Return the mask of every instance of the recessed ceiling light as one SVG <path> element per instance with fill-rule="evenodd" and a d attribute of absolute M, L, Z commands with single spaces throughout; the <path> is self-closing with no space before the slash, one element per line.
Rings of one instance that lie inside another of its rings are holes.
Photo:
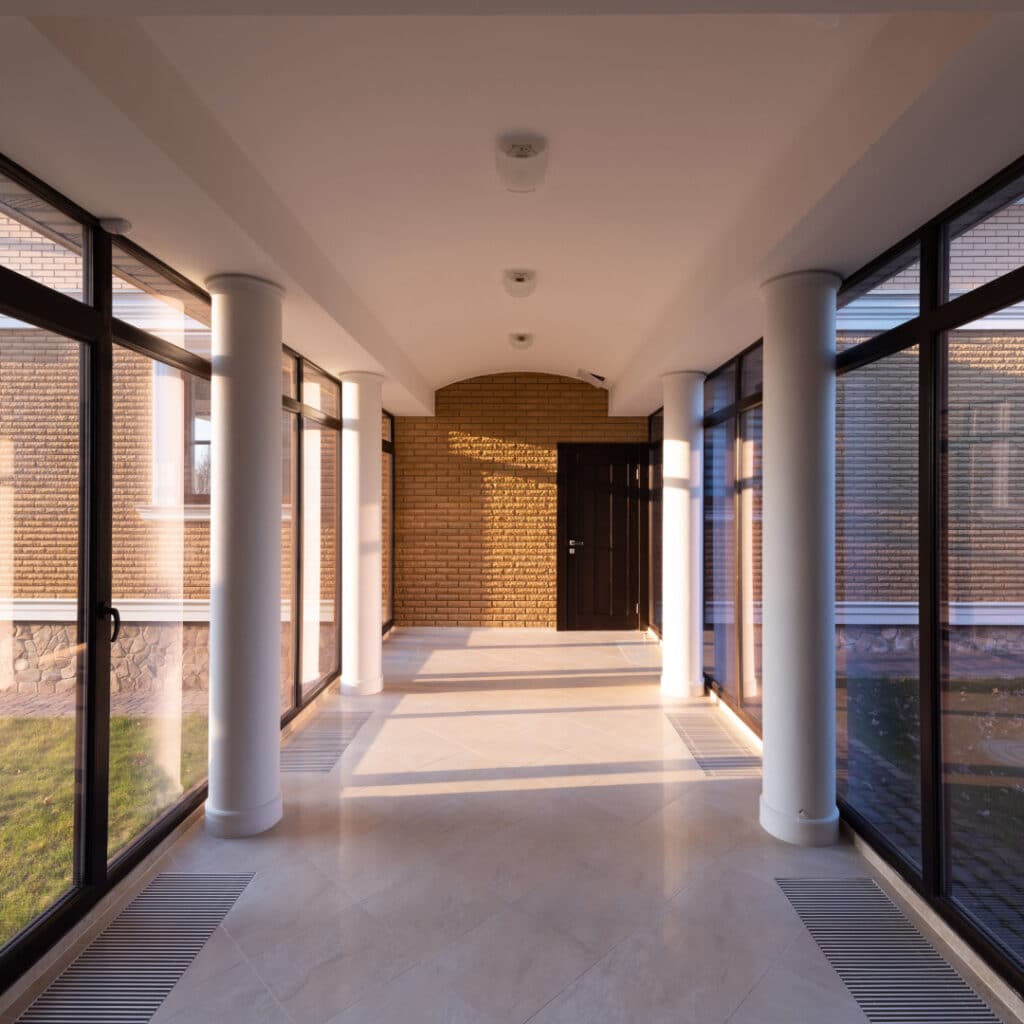
<path fill-rule="evenodd" d="M 509 269 L 504 271 L 503 278 L 504 287 L 511 296 L 519 298 L 529 296 L 536 288 L 537 280 L 535 271 L 526 269 Z"/>
<path fill-rule="evenodd" d="M 496 160 L 498 175 L 506 190 L 516 193 L 526 193 L 535 191 L 543 182 L 546 172 L 548 153 L 547 141 L 540 135 L 513 134 L 500 137 L 497 141 L 496 150 Z"/>
<path fill-rule="evenodd" d="M 514 332 L 509 335 L 509 343 L 514 349 L 521 350 L 529 349 L 533 345 L 534 337 L 532 333 L 522 332 Z"/>

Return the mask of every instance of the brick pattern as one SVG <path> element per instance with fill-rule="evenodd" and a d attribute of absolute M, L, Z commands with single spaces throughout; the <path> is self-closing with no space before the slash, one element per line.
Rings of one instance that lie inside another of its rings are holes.
<path fill-rule="evenodd" d="M 648 438 L 646 417 L 609 418 L 606 392 L 576 380 L 541 374 L 495 374 L 460 382 L 437 392 L 434 418 L 400 417 L 396 418 L 396 623 L 411 626 L 495 626 L 554 627 L 556 623 L 556 582 L 557 442 L 643 442 Z"/>
<path fill-rule="evenodd" d="M 949 345 L 948 473 L 944 483 L 949 506 L 947 559 L 950 601 L 1024 601 L 1024 334 L 961 331 L 951 334 Z M 837 537 L 836 570 L 839 601 L 916 601 L 918 573 L 917 348 L 888 358 L 840 378 L 837 389 Z"/>

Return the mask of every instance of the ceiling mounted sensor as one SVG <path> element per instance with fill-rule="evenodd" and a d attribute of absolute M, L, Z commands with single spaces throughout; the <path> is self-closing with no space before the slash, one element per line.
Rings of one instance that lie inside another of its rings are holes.
<path fill-rule="evenodd" d="M 525 332 L 514 332 L 509 335 L 509 343 L 514 349 L 522 351 L 528 349 L 532 346 L 534 339 L 533 334 Z"/>
<path fill-rule="evenodd" d="M 523 134 L 508 134 L 497 139 L 496 158 L 498 175 L 506 190 L 515 193 L 527 193 L 535 191 L 543 182 L 546 172 L 548 153 L 547 141 L 542 136 Z"/>
<path fill-rule="evenodd" d="M 604 376 L 595 373 L 581 368 L 576 372 L 579 379 L 593 386 L 607 390 L 609 387 Z"/>
<path fill-rule="evenodd" d="M 128 234 L 131 230 L 132 226 L 130 221 L 126 219 L 117 217 L 103 217 L 99 219 L 100 227 L 109 234 L 122 236 Z"/>
<path fill-rule="evenodd" d="M 509 269 L 504 271 L 503 280 L 505 290 L 512 296 L 518 298 L 528 297 L 535 290 L 537 282 L 536 271 L 524 269 Z"/>

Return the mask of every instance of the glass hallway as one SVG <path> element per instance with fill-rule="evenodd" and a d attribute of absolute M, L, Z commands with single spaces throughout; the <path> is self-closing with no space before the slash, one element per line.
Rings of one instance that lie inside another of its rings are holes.
<path fill-rule="evenodd" d="M 656 643 L 631 633 L 560 633 L 544 630 L 422 630 L 400 630 L 385 646 L 386 690 L 373 698 L 326 694 L 313 709 L 318 714 L 371 712 L 334 769 L 326 774 L 283 774 L 286 815 L 280 825 L 256 838 L 228 841 L 211 838 L 197 823 L 155 868 L 187 872 L 254 871 L 257 876 L 153 1020 L 160 1023 L 195 1021 L 342 1024 L 388 1020 L 431 1022 L 550 1022 L 623 1020 L 745 1024 L 801 1021 L 860 1022 L 865 1019 L 782 895 L 776 877 L 871 876 L 872 869 L 847 841 L 827 849 L 798 848 L 774 840 L 757 825 L 758 772 L 710 778 L 700 770 L 665 711 L 698 715 L 742 745 L 744 736 L 705 700 L 663 702 L 659 688 L 660 650 Z"/>

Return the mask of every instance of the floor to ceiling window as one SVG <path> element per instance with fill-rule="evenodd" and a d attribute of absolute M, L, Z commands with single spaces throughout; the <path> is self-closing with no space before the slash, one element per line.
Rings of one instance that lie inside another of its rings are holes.
<path fill-rule="evenodd" d="M 663 557 L 662 546 L 663 527 L 662 516 L 664 410 L 658 410 L 649 417 L 648 432 L 650 446 L 649 477 L 648 485 L 650 494 L 648 535 L 649 539 L 649 585 L 648 608 L 649 625 L 660 637 L 663 623 L 662 588 Z"/>
<path fill-rule="evenodd" d="M 923 228 L 896 252 L 849 279 L 839 297 L 837 417 L 837 675 L 838 793 L 844 813 L 994 965 L 1019 986 L 1024 976 L 1024 579 L 1024 166 L 1009 170 Z"/>
<path fill-rule="evenodd" d="M 385 410 L 382 414 L 382 622 L 383 633 L 387 633 L 394 624 L 394 574 L 395 540 L 394 536 L 395 522 L 394 512 L 395 490 L 395 459 L 394 416 Z"/>
<path fill-rule="evenodd" d="M 740 713 L 756 722 L 761 716 L 761 678 L 762 394 L 762 346 L 758 343 L 708 376 L 705 383 L 704 460 L 704 673 L 711 686 Z"/>
<path fill-rule="evenodd" d="M 0 976 L 16 976 L 56 941 L 203 799 L 205 793 L 209 680 L 211 419 L 210 300 L 204 291 L 126 239 L 109 236 L 89 213 L 0 157 Z M 287 351 L 282 362 L 282 713 L 286 717 L 340 674 L 339 584 L 340 389 L 336 380 Z"/>

